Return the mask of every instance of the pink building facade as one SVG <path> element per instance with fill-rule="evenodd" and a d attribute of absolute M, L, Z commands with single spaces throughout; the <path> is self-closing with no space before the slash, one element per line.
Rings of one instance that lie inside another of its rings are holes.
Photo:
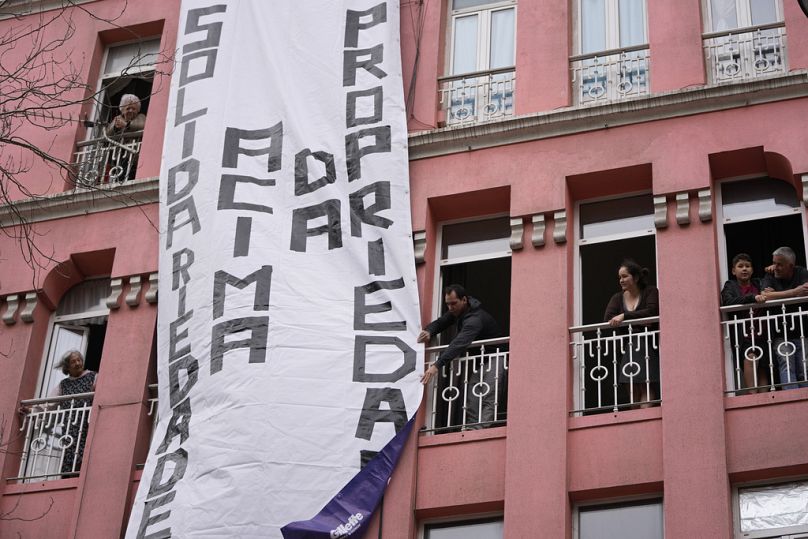
<path fill-rule="evenodd" d="M 367 537 L 401 538 L 808 537 L 808 516 L 792 507 L 808 506 L 808 394 L 804 346 L 808 332 L 808 305 L 798 298 L 768 302 L 765 309 L 721 308 L 720 293 L 735 253 L 748 252 L 760 277 L 777 247 L 790 246 L 805 267 L 808 184 L 808 19 L 791 0 L 502 0 L 446 0 L 401 3 L 401 40 L 408 116 L 413 233 L 423 324 L 441 314 L 443 285 L 460 282 L 497 320 L 504 335 L 455 360 L 435 385 L 427 387 L 418 419 L 419 433 L 410 440 Z M 71 119 L 55 131 L 31 134 L 54 155 L 75 165 L 77 186 L 46 167 L 35 166 L 24 177 L 27 192 L 11 192 L 13 203 L 0 208 L 0 297 L 2 384 L 0 395 L 0 537 L 120 537 L 149 443 L 154 400 L 157 261 L 157 188 L 171 68 L 166 63 L 175 40 L 179 2 L 124 2 L 88 1 L 70 13 L 75 26 L 69 54 L 83 80 L 100 98 L 61 111 Z M 650 268 L 649 281 L 659 288 L 659 315 L 615 329 L 602 324 L 606 303 L 617 290 L 617 268 L 625 257 Z M 68 411 L 48 396 L 61 375 L 52 368 L 62 352 L 74 348 L 84 349 L 88 367 L 100 372 L 96 391 Z M 110 143 L 102 131 L 125 92 L 143 99 L 146 127 Z M 33 270 L 13 233 L 20 231 L 22 214 L 42 253 Z M 475 424 L 468 413 L 474 391 L 495 404 L 494 416 Z M 81 459 L 58 445 L 66 434 L 84 441 Z M 0 30 L 35 23 L 38 14 L 0 20 Z M 640 370 L 659 360 L 659 379 L 639 378 Z M 778 352 L 796 360 L 794 369 L 779 373 Z M 63 20 L 44 30 L 54 36 L 64 32 Z"/>

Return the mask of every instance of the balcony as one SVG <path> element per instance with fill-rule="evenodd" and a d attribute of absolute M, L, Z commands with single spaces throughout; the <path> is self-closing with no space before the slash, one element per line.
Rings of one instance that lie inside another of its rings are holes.
<path fill-rule="evenodd" d="M 21 401 L 21 409 L 24 415 L 20 431 L 24 437 L 22 456 L 18 476 L 10 479 L 25 482 L 39 481 L 78 476 L 81 466 L 90 418 L 94 392 L 42 399 L 33 399 Z"/>
<path fill-rule="evenodd" d="M 786 72 L 786 32 L 782 22 L 752 28 L 712 33 L 703 35 L 703 44 L 709 83 L 716 84 L 769 76 Z"/>
<path fill-rule="evenodd" d="M 760 304 L 721 307 L 723 319 L 722 323 L 727 361 L 727 394 L 734 395 L 793 388 L 808 385 L 808 364 L 806 360 L 806 346 L 808 342 L 808 298 L 795 298 L 786 300 L 772 301 Z"/>
<path fill-rule="evenodd" d="M 102 137 L 93 139 L 78 143 L 73 164 L 77 175 L 76 182 L 77 186 L 86 187 L 96 187 L 109 184 L 119 184 L 135 178 L 138 157 L 142 141 L 142 131 L 125 134 L 121 137 L 111 138 L 102 133 Z"/>
<path fill-rule="evenodd" d="M 659 331 L 658 327 L 659 317 L 649 317 L 621 323 L 617 328 L 605 323 L 578 326 L 569 328 L 571 340 L 574 375 L 574 415 L 611 412 L 638 407 L 646 407 L 660 403 L 660 398 L 651 398 L 652 395 L 660 396 L 659 382 L 653 380 L 652 372 L 658 371 Z"/>
<path fill-rule="evenodd" d="M 505 68 L 496 70 L 470 73 L 462 75 L 439 78 L 439 87 L 440 107 L 444 111 L 447 125 L 467 125 L 505 117 L 513 116 L 513 103 L 515 88 L 515 72 L 513 68 Z"/>
<path fill-rule="evenodd" d="M 466 430 L 473 430 L 505 424 L 507 413 L 507 374 L 509 362 L 508 338 L 474 341 L 464 355 L 455 359 L 441 369 L 427 394 L 428 402 L 428 418 L 425 432 L 433 434 Z M 433 362 L 446 345 L 426 348 L 428 362 Z"/>
<path fill-rule="evenodd" d="M 650 59 L 648 46 L 644 46 L 605 51 L 594 54 L 581 55 L 570 58 L 570 66 L 575 106 L 581 106 L 597 104 L 644 96 L 650 93 L 649 75 Z"/>

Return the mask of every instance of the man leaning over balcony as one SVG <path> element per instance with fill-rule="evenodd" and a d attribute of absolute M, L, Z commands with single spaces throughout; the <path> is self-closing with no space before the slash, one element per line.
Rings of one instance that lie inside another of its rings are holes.
<path fill-rule="evenodd" d="M 420 333 L 417 340 L 421 343 L 427 343 L 436 335 L 456 324 L 457 333 L 449 344 L 429 366 L 421 378 L 422 384 L 427 385 L 440 369 L 465 352 L 473 341 L 501 337 L 500 329 L 493 317 L 482 308 L 479 300 L 467 294 L 462 285 L 452 284 L 445 288 L 445 301 L 448 311 L 425 327 Z M 466 368 L 475 369 L 468 373 L 469 386 L 466 393 L 466 412 L 465 425 L 478 424 L 470 428 L 480 428 L 480 423 L 495 422 L 495 390 L 496 378 L 504 372 L 502 363 L 494 359 L 489 362 L 482 360 L 474 367 L 467 361 Z M 462 373 L 462 365 L 457 372 Z M 482 413 L 478 415 L 478 406 Z"/>
<path fill-rule="evenodd" d="M 767 273 L 762 282 L 763 290 L 761 294 L 765 300 L 774 300 L 808 296 L 808 269 L 796 265 L 796 255 L 792 249 L 784 246 L 777 249 L 773 252 L 773 273 Z M 808 377 L 806 372 L 805 351 L 803 347 L 799 328 L 802 326 L 797 319 L 793 325 L 791 316 L 786 316 L 773 343 L 775 353 L 777 357 L 781 384 L 785 384 L 783 389 L 793 389 L 800 386 L 792 383 L 798 380 L 805 381 Z M 797 308 L 789 307 L 785 312 L 794 312 Z"/>

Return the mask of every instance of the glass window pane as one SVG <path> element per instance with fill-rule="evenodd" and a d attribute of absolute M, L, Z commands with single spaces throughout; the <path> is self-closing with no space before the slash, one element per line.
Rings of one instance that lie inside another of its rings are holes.
<path fill-rule="evenodd" d="M 735 0 L 711 0 L 712 31 L 722 31 L 737 28 L 738 24 Z"/>
<path fill-rule="evenodd" d="M 636 233 L 643 233 L 654 230 L 653 214 L 654 212 L 652 195 L 637 196 L 580 205 L 580 239 L 589 239 L 617 234 Z"/>
<path fill-rule="evenodd" d="M 503 521 L 500 520 L 470 523 L 431 525 L 426 526 L 425 531 L 425 539 L 501 539 L 503 536 Z"/>
<path fill-rule="evenodd" d="M 602 506 L 582 508 L 579 511 L 579 539 L 604 539 L 618 537 L 622 539 L 663 539 L 663 516 L 662 503 L 658 501 L 643 504 Z"/>
<path fill-rule="evenodd" d="M 752 25 L 760 25 L 777 22 L 777 18 L 775 0 L 751 0 L 751 5 Z"/>
<path fill-rule="evenodd" d="M 606 46 L 605 17 L 605 0 L 581 0 L 581 7 L 582 54 L 605 50 Z"/>
<path fill-rule="evenodd" d="M 508 217 L 499 218 L 448 225 L 443 226 L 441 258 L 443 260 L 474 256 L 483 256 L 493 254 L 510 252 L 510 226 Z"/>
<path fill-rule="evenodd" d="M 477 35 L 478 15 L 474 15 L 455 18 L 452 69 L 452 74 L 456 74 L 472 72 L 477 70 Z"/>
<path fill-rule="evenodd" d="M 645 31 L 645 0 L 619 0 L 619 14 L 620 46 L 625 47 L 644 44 L 646 42 Z"/>
<path fill-rule="evenodd" d="M 724 220 L 730 220 L 748 217 L 758 214 L 768 214 L 780 212 L 785 213 L 792 213 L 794 208 L 799 208 L 799 202 L 793 187 L 784 181 L 764 178 L 735 182 L 722 183 L 722 203 Z"/>
<path fill-rule="evenodd" d="M 152 66 L 156 61 L 160 43 L 159 39 L 133 43 L 109 48 L 104 71 L 104 75 L 115 75 L 127 70 L 133 70 L 138 71 L 146 67 Z"/>
<path fill-rule="evenodd" d="M 776 485 L 739 489 L 739 503 L 741 527 L 741 532 L 748 532 L 762 530 L 770 530 L 795 526 L 808 526 L 808 482 L 795 482 Z"/>
<path fill-rule="evenodd" d="M 54 368 L 57 362 L 61 360 L 62 356 L 71 350 L 78 350 L 83 353 L 85 352 L 83 344 L 88 331 L 84 328 L 78 327 L 64 326 L 59 324 L 55 324 L 53 330 L 52 343 L 50 348 L 43 378 L 42 388 L 39 397 L 43 398 L 48 396 L 51 392 L 65 376 L 61 371 Z"/>
<path fill-rule="evenodd" d="M 514 9 L 492 11 L 491 18 L 491 45 L 489 69 L 495 69 L 503 67 L 509 67 L 514 65 Z"/>
<path fill-rule="evenodd" d="M 498 2 L 499 0 L 453 0 L 452 7 L 455 10 L 474 7 L 481 6 Z"/>

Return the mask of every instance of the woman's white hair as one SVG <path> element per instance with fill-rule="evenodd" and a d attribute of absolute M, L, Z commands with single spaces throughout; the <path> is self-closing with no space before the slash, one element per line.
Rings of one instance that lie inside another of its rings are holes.
<path fill-rule="evenodd" d="M 121 109 L 125 106 L 131 103 L 135 103 L 137 106 L 137 111 L 140 112 L 141 105 L 140 100 L 138 97 L 132 94 L 124 94 L 120 100 L 119 108 Z"/>
<path fill-rule="evenodd" d="M 54 369 L 61 369 L 62 373 L 67 375 L 69 371 L 68 369 L 69 365 L 70 358 L 75 355 L 78 355 L 84 362 L 84 356 L 79 350 L 73 349 L 65 352 L 59 361 L 54 367 Z"/>

